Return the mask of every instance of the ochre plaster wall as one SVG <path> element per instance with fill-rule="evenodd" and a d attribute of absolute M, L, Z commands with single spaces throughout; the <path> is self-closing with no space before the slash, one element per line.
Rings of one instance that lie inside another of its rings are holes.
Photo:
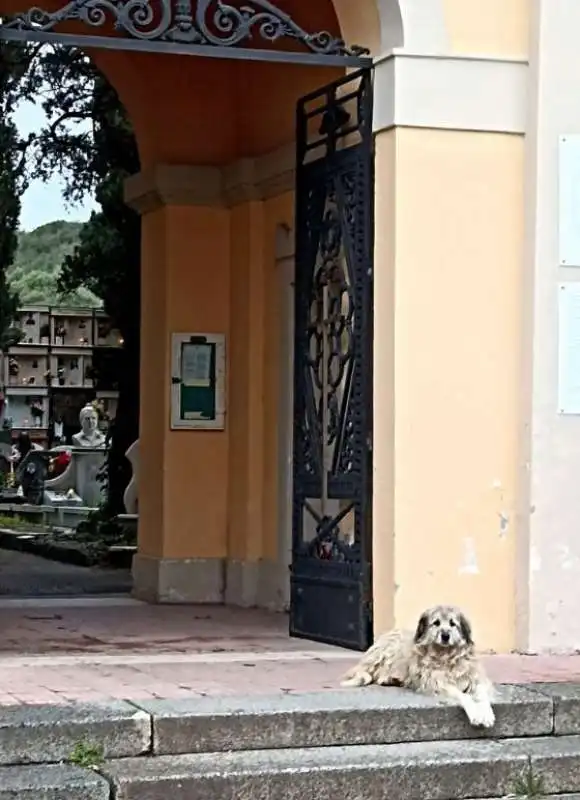
<path fill-rule="evenodd" d="M 374 628 L 377 635 L 393 626 L 395 619 L 395 563 L 394 559 L 395 463 L 395 388 L 394 384 L 395 332 L 394 310 L 395 306 L 396 209 L 397 132 L 392 129 L 381 133 L 375 139 L 375 220 L 382 220 L 375 228 L 374 281 L 375 311 L 374 316 L 374 405 L 373 430 L 373 598 Z"/>
<path fill-rule="evenodd" d="M 528 49 L 530 0 L 442 0 L 445 20 L 451 51 L 460 54 L 513 58 L 527 57 Z"/>
<path fill-rule="evenodd" d="M 375 519 L 375 606 L 378 624 L 409 624 L 426 605 L 447 600 L 464 606 L 474 619 L 480 646 L 506 650 L 515 644 L 515 604 L 516 486 L 518 466 L 519 357 L 520 351 L 523 226 L 523 137 L 495 134 L 408 129 L 389 134 L 377 149 L 377 187 L 391 186 L 396 171 L 395 191 L 378 188 L 377 217 L 393 215 L 394 234 L 377 229 L 375 337 L 375 401 L 378 405 L 375 459 L 375 507 L 383 510 Z M 383 271 L 393 270 L 389 281 Z"/>
<path fill-rule="evenodd" d="M 291 225 L 294 212 L 294 194 L 289 192 L 264 202 L 248 202 L 233 208 L 230 215 L 232 249 L 231 294 L 231 328 L 229 360 L 229 420 L 230 446 L 228 518 L 228 557 L 247 561 L 275 560 L 278 554 L 277 507 L 277 472 L 281 455 L 278 451 L 279 361 L 279 295 L 277 283 L 275 243 L 279 224 Z"/>
<path fill-rule="evenodd" d="M 278 503 L 286 499 L 278 497 L 278 471 L 281 458 L 287 454 L 279 454 L 278 426 L 283 423 L 278 419 L 280 382 L 279 371 L 282 367 L 279 358 L 280 334 L 280 314 L 284 312 L 280 307 L 280 298 L 276 259 L 276 237 L 279 224 L 293 228 L 295 198 L 293 192 L 288 192 L 268 200 L 264 203 L 265 231 L 266 295 L 268 299 L 265 310 L 265 328 L 267 333 L 265 344 L 265 379 L 264 458 L 263 462 L 264 484 L 263 502 L 264 516 L 264 544 L 263 557 L 271 562 L 279 557 L 278 514 Z"/>
<path fill-rule="evenodd" d="M 143 462 L 140 469 L 138 490 L 141 497 L 146 498 L 147 524 L 139 529 L 139 547 L 147 556 L 162 556 L 163 546 L 159 533 L 165 528 L 164 509 L 165 492 L 159 488 L 163 487 L 166 431 L 169 411 L 168 395 L 159 391 L 159 384 L 169 372 L 169 345 L 167 339 L 167 284 L 165 272 L 161 267 L 165 260 L 166 238 L 166 213 L 162 208 L 148 215 L 142 227 L 141 296 L 141 311 L 143 319 L 158 320 L 154 325 L 142 326 L 141 336 L 140 413 L 140 449 L 148 454 L 147 462 Z M 143 425 L 143 420 L 154 420 L 157 424 Z"/>
<path fill-rule="evenodd" d="M 144 329 L 141 372 L 142 390 L 141 447 L 156 455 L 142 464 L 140 494 L 141 544 L 142 554 L 168 558 L 225 557 L 244 561 L 275 560 L 278 546 L 276 529 L 278 448 L 278 329 L 275 248 L 276 231 L 279 224 L 292 225 L 294 197 L 292 192 L 264 202 L 247 202 L 229 210 L 186 206 L 169 206 L 143 216 L 143 317 L 156 320 L 155 326 Z M 228 392 L 226 432 L 170 432 L 165 423 L 169 418 L 170 332 L 193 331 L 227 333 Z"/>
<path fill-rule="evenodd" d="M 228 556 L 241 560 L 255 560 L 261 556 L 264 527 L 263 514 L 263 464 L 265 399 L 264 386 L 265 356 L 265 296 L 264 211 L 262 202 L 249 202 L 231 209 L 230 215 L 231 240 L 234 244 L 231 255 L 231 298 L 230 313 L 231 331 L 228 362 L 229 374 L 228 426 L 231 446 L 229 466 L 230 484 L 228 508 Z"/>
<path fill-rule="evenodd" d="M 170 332 L 230 333 L 230 227 L 229 212 L 223 209 L 188 206 L 168 206 L 143 217 L 143 334 L 141 360 L 141 452 L 148 455 L 141 463 L 139 495 L 140 530 L 140 549 L 144 555 L 168 558 L 200 558 L 223 557 L 227 552 L 228 447 L 229 431 L 169 431 Z"/>

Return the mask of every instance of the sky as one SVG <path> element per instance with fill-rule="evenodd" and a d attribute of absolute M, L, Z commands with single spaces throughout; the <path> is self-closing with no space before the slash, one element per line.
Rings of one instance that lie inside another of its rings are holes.
<path fill-rule="evenodd" d="M 90 197 L 83 205 L 68 206 L 63 199 L 63 184 L 56 175 L 52 180 L 46 183 L 39 181 L 33 181 L 22 199 L 22 205 L 20 226 L 22 230 L 29 231 L 48 222 L 56 220 L 85 221 L 96 206 Z M 45 117 L 41 109 L 31 103 L 22 103 L 16 114 L 16 122 L 20 131 L 24 135 L 38 130 L 42 127 Z"/>

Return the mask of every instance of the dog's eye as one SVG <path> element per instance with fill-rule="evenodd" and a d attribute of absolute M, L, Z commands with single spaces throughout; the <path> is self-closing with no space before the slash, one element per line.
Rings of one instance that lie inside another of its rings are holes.
<path fill-rule="evenodd" d="M 433 622 L 433 624 L 435 627 L 439 627 L 441 624 L 440 620 L 439 619 L 435 619 Z"/>
<path fill-rule="evenodd" d="M 452 627 L 456 627 L 456 623 L 455 620 L 451 619 L 449 619 L 449 626 Z"/>

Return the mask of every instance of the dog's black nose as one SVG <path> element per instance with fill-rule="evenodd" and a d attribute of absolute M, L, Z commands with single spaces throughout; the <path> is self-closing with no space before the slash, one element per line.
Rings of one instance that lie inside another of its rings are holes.
<path fill-rule="evenodd" d="M 450 637 L 450 635 L 448 631 L 443 631 L 441 634 L 441 639 L 442 643 L 446 644 L 449 643 Z"/>

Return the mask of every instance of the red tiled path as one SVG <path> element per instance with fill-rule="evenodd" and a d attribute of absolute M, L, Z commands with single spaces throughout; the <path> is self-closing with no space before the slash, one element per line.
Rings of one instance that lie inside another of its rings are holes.
<path fill-rule="evenodd" d="M 288 637 L 286 616 L 219 607 L 149 606 L 123 599 L 86 599 L 69 601 L 5 601 L 0 604 L 0 703 L 63 703 L 106 700 L 111 698 L 140 699 L 156 697 L 170 698 L 212 695 L 336 690 L 342 673 L 357 657 L 357 653 Z M 560 656 L 527 656 L 513 654 L 485 656 L 491 677 L 497 682 L 580 681 L 580 655 Z"/>

